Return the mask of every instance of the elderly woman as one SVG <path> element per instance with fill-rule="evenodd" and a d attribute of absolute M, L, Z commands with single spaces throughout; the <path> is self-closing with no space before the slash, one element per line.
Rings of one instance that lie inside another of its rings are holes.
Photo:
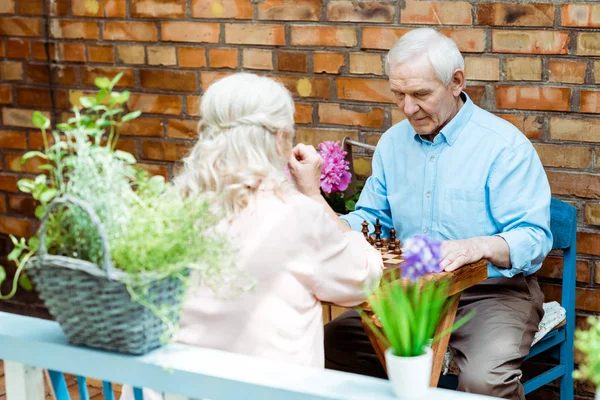
<path fill-rule="evenodd" d="M 368 244 L 360 233 L 351 231 L 348 225 L 339 219 L 320 194 L 320 173 L 322 160 L 313 147 L 300 144 L 294 147 L 294 106 L 290 94 L 282 85 L 271 79 L 246 73 L 238 73 L 216 82 L 203 95 L 201 107 L 202 120 L 199 126 L 199 138 L 175 182 L 183 192 L 189 194 L 202 193 L 213 195 L 216 204 L 224 210 L 226 215 L 220 226 L 236 248 L 237 267 L 255 280 L 254 290 L 240 294 L 232 299 L 222 299 L 203 286 L 190 292 L 184 304 L 178 341 L 187 344 L 264 357 L 276 360 L 317 367 L 324 367 L 323 329 L 321 300 L 347 306 L 355 306 L 365 300 L 365 287 L 378 284 L 383 266 L 380 254 Z"/>

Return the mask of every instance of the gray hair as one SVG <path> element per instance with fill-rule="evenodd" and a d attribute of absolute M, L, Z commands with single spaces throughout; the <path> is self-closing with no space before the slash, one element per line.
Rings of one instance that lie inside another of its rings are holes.
<path fill-rule="evenodd" d="M 280 130 L 284 131 L 288 140 L 292 143 L 294 130 L 294 104 L 289 91 L 281 84 L 272 79 L 248 73 L 237 73 L 217 81 L 208 88 L 202 97 L 200 111 L 202 119 L 199 124 L 199 138 L 189 156 L 184 159 L 183 169 L 174 181 L 182 193 L 193 195 L 204 193 L 213 196 L 229 217 L 240 211 L 248 204 L 250 196 L 267 177 L 275 175 L 278 184 L 285 185 L 286 179 L 284 173 L 287 162 L 277 151 L 275 134 Z"/>
<path fill-rule="evenodd" d="M 444 85 L 448 85 L 452 78 L 453 72 L 458 69 L 464 70 L 464 60 L 459 50 L 453 40 L 433 29 L 429 28 L 420 28 L 410 31 L 401 37 L 391 49 L 388 53 L 385 60 L 385 71 L 388 76 L 392 67 L 399 64 L 409 61 L 424 54 L 426 54 L 434 69 L 438 77 Z"/>

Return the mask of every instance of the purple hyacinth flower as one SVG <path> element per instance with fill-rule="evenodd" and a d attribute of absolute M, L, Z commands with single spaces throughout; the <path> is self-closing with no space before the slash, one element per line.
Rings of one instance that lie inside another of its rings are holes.
<path fill-rule="evenodd" d="M 349 171 L 349 162 L 345 160 L 347 153 L 340 147 L 340 142 L 328 141 L 319 144 L 318 149 L 323 161 L 320 182 L 322 190 L 326 193 L 332 193 L 346 190 L 351 180 L 351 175 Z"/>
<path fill-rule="evenodd" d="M 403 260 L 402 267 L 402 277 L 415 281 L 422 276 L 431 273 L 438 273 L 443 270 L 440 266 L 442 241 L 433 238 L 425 235 L 416 235 L 405 241 L 402 251 Z"/>

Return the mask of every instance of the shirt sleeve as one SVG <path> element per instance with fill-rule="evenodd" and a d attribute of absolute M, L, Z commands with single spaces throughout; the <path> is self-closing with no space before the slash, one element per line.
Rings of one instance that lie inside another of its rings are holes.
<path fill-rule="evenodd" d="M 500 232 L 497 235 L 503 238 L 508 244 L 510 251 L 511 268 L 507 269 L 491 266 L 501 275 L 511 277 L 520 273 L 531 274 L 537 270 L 552 247 L 552 235 L 550 229 L 550 209 L 551 193 L 547 177 L 535 149 L 530 143 L 523 143 L 501 157 L 492 167 L 488 181 L 488 186 L 490 202 L 490 210 Z"/>
<path fill-rule="evenodd" d="M 382 237 L 387 237 L 387 234 L 393 226 L 390 207 L 388 200 L 385 173 L 381 153 L 378 146 L 374 154 L 372 164 L 372 175 L 368 178 L 357 203 L 355 211 L 340 217 L 348 223 L 353 230 L 358 231 L 362 231 L 362 222 L 366 220 L 369 224 L 369 232 L 373 233 L 376 219 L 379 219 L 383 229 Z"/>
<path fill-rule="evenodd" d="M 323 211 L 314 223 L 320 228 L 315 230 L 316 254 L 316 269 L 314 273 L 314 284 L 313 291 L 318 299 L 349 307 L 362 303 L 366 298 L 367 293 L 372 291 L 379 283 L 383 268 L 383 261 L 380 253 L 369 244 L 360 232 L 342 232 L 337 224 Z"/>

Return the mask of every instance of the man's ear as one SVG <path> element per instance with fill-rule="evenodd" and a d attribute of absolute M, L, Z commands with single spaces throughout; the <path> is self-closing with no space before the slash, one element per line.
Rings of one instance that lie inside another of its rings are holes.
<path fill-rule="evenodd" d="M 456 69 L 453 73 L 451 81 L 449 87 L 451 89 L 452 93 L 455 97 L 459 97 L 461 92 L 464 90 L 466 83 L 465 75 L 463 69 Z"/>

